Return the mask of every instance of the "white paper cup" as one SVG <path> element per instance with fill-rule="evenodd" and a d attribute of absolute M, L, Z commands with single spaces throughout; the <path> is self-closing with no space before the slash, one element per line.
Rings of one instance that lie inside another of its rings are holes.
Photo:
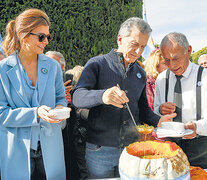
<path fill-rule="evenodd" d="M 60 109 L 53 109 L 48 112 L 51 113 L 55 113 L 56 115 L 56 116 L 51 118 L 56 119 L 66 119 L 70 117 L 70 108 L 64 107 L 66 108 Z"/>
<path fill-rule="evenodd" d="M 169 130 L 167 129 L 171 130 L 176 131 L 180 133 L 184 133 L 185 132 L 184 123 L 178 122 L 161 122 L 161 128 L 165 129 Z"/>

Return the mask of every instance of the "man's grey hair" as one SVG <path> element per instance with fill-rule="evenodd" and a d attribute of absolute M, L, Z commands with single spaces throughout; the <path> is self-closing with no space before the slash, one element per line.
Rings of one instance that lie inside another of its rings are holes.
<path fill-rule="evenodd" d="M 171 40 L 176 42 L 180 47 L 182 47 L 186 54 L 186 52 L 189 46 L 189 43 L 185 35 L 181 33 L 175 32 L 174 32 L 167 34 L 162 40 L 160 46 L 161 50 L 162 48 L 162 47 L 171 41 Z"/>
<path fill-rule="evenodd" d="M 149 24 L 142 19 L 137 17 L 131 17 L 121 24 L 120 29 L 118 33 L 118 35 L 122 35 L 120 36 L 125 37 L 130 36 L 132 28 L 134 27 L 138 28 L 139 31 L 144 34 L 150 35 L 152 31 L 152 30 Z"/>
<path fill-rule="evenodd" d="M 198 62 L 198 64 L 200 60 L 204 58 L 206 58 L 207 60 L 207 54 L 203 54 L 199 57 Z"/>
<path fill-rule="evenodd" d="M 66 64 L 65 59 L 62 53 L 55 51 L 49 51 L 45 53 L 45 55 L 49 55 L 49 54 L 58 56 L 59 58 L 60 56 L 60 64 L 63 65 L 64 65 L 63 68 L 63 72 L 65 72 L 65 66 Z"/>

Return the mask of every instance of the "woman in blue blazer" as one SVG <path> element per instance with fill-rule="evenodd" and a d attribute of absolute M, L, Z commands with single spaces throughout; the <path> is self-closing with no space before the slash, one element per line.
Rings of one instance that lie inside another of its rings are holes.
<path fill-rule="evenodd" d="M 50 24 L 48 16 L 42 11 L 37 9 L 28 9 L 20 14 L 15 20 L 11 20 L 7 26 L 7 34 L 3 44 L 4 52 L 8 57 L 0 62 L 0 172 L 2 180 L 25 180 L 34 179 L 38 172 L 38 179 L 58 180 L 62 180 L 66 179 L 65 174 L 65 170 L 64 155 L 61 128 L 61 120 L 53 119 L 57 115 L 47 112 L 51 109 L 56 108 L 64 108 L 67 104 L 65 97 L 65 92 L 62 77 L 62 72 L 58 63 L 54 60 L 44 55 L 43 51 L 45 47 L 51 39 L 49 32 L 49 26 Z"/>

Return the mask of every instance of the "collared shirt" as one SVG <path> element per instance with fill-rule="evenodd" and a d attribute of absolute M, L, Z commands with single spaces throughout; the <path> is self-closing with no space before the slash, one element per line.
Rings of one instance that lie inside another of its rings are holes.
<path fill-rule="evenodd" d="M 182 74 L 183 76 L 181 80 L 182 92 L 182 121 L 183 123 L 187 123 L 193 121 L 196 123 L 197 127 L 197 134 L 202 135 L 207 135 L 207 110 L 206 112 L 207 106 L 207 71 L 205 68 L 203 71 L 201 81 L 201 118 L 200 120 L 196 120 L 196 91 L 197 75 L 199 66 L 189 61 L 189 64 L 185 72 Z M 158 75 L 158 76 L 155 83 L 155 91 L 154 108 L 154 112 L 160 115 L 159 110 L 159 106 L 164 103 L 165 103 L 165 95 L 166 73 L 166 69 L 165 71 Z M 169 102 L 173 102 L 174 96 L 174 87 L 176 82 L 176 78 L 174 73 L 170 71 L 169 80 L 169 85 L 167 101 Z"/>

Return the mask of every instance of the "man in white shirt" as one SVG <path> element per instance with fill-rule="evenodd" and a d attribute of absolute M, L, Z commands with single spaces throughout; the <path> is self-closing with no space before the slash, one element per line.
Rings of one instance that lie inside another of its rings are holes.
<path fill-rule="evenodd" d="M 164 37 L 162 41 L 160 46 L 165 62 L 169 69 L 169 73 L 168 84 L 166 80 L 167 69 L 158 76 L 155 85 L 155 102 L 154 100 L 155 113 L 163 115 L 172 113 L 176 112 L 177 108 L 174 102 L 174 91 L 177 79 L 176 76 L 182 76 L 180 80 L 181 84 L 181 115 L 179 121 L 184 123 L 186 129 L 190 129 L 194 131 L 191 135 L 187 135 L 182 138 L 178 139 L 172 138 L 184 151 L 187 155 L 189 159 L 190 164 L 195 166 L 199 166 L 203 168 L 207 168 L 207 116 L 206 112 L 207 106 L 207 70 L 203 69 L 201 77 L 201 81 L 197 81 L 197 78 L 199 66 L 190 62 L 189 58 L 191 54 L 192 48 L 189 44 L 187 39 L 184 34 L 178 33 L 170 33 Z M 197 87 L 201 87 L 201 101 L 196 103 L 196 99 L 197 95 L 196 90 Z M 197 116 L 197 107 L 200 102 L 201 108 L 201 116 Z M 166 84 L 169 86 L 166 89 Z M 166 92 L 167 94 L 167 101 L 166 98 Z"/>
<path fill-rule="evenodd" d="M 204 54 L 200 56 L 198 60 L 198 64 L 203 67 L 206 68 L 207 68 L 207 54 Z"/>

